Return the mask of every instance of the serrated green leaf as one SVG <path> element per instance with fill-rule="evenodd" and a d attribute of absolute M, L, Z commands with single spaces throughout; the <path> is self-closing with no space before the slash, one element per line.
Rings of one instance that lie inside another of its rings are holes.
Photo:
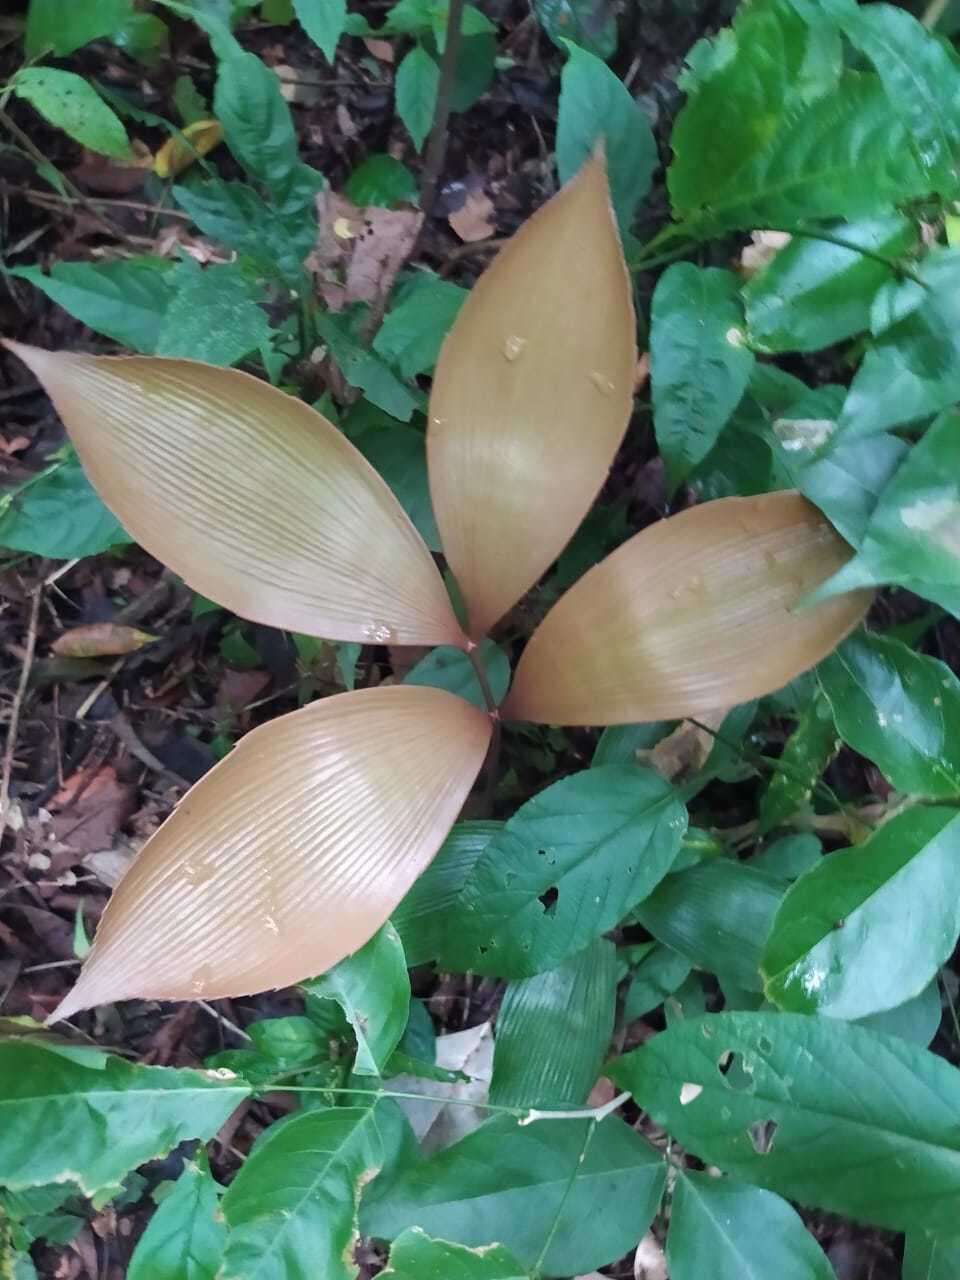
<path fill-rule="evenodd" d="M 373 349 L 405 378 L 411 379 L 434 368 L 443 341 L 451 328 L 468 293 L 460 286 L 421 271 L 398 292 L 395 302 L 374 339 Z"/>
<path fill-rule="evenodd" d="M 74 73 L 46 67 L 28 67 L 18 71 L 12 82 L 15 95 L 28 102 L 55 127 L 61 129 L 76 141 L 93 151 L 117 158 L 123 158 L 129 155 L 129 143 L 123 124 L 113 111 L 84 79 Z"/>
<path fill-rule="evenodd" d="M 945 662 L 917 653 L 896 639 L 865 633 L 850 638 L 818 668 L 818 680 L 833 710 L 839 732 L 845 742 L 877 765 L 894 786 L 903 791 L 943 799 L 960 797 L 960 682 Z"/>
<path fill-rule="evenodd" d="M 632 914 L 655 938 L 686 957 L 693 965 L 731 980 L 748 991 L 759 991 L 762 985 L 759 970 L 761 952 L 786 887 L 783 882 L 748 865 L 723 859 L 713 859 L 667 877 Z"/>
<path fill-rule="evenodd" d="M 218 1199 L 217 1188 L 207 1166 L 187 1162 L 178 1178 L 151 1218 L 130 1260 L 127 1280 L 213 1280 L 219 1267 L 227 1234 L 222 1219 L 218 1215 Z"/>
<path fill-rule="evenodd" d="M 276 202 L 282 206 L 291 195 L 300 167 L 297 139 L 289 107 L 282 95 L 277 75 L 252 53 L 244 53 L 221 62 L 219 67 L 214 96 L 214 111 L 224 128 L 225 139 L 231 152 L 251 177 L 263 184 Z"/>
<path fill-rule="evenodd" d="M 327 973 L 302 985 L 311 996 L 335 1000 L 342 1008 L 356 1035 L 357 1050 L 354 1072 L 363 1075 L 379 1075 L 399 1043 L 406 1026 L 410 995 L 410 986 L 402 942 L 394 927 L 387 922 L 361 950 L 343 960 Z"/>
<path fill-rule="evenodd" d="M 251 1093 L 244 1082 L 217 1079 L 199 1071 L 139 1066 L 102 1054 L 95 1065 L 82 1065 L 54 1051 L 22 1040 L 0 1042 L 0 1183 L 14 1190 L 61 1181 L 69 1181 L 102 1202 L 121 1187 L 123 1175 L 139 1164 L 164 1155 L 183 1140 L 212 1137 L 236 1106 Z"/>
<path fill-rule="evenodd" d="M 325 313 L 317 318 L 318 331 L 328 345 L 333 356 L 347 381 L 364 391 L 369 401 L 392 417 L 404 422 L 409 421 L 418 403 L 410 391 L 381 359 L 356 340 L 344 316 Z"/>
<path fill-rule="evenodd" d="M 954 1280 L 960 1273 L 960 1236 L 945 1233 L 927 1234 L 920 1230 L 912 1229 L 907 1231 L 903 1262 L 902 1280 Z"/>
<path fill-rule="evenodd" d="M 889 1009 L 921 993 L 952 952 L 960 934 L 960 816 L 948 808 L 916 808 L 892 818 L 862 845 L 832 854 L 790 887 L 775 917 L 761 962 L 767 998 L 786 1010 L 852 1019 Z"/>
<path fill-rule="evenodd" d="M 595 1084 L 613 1032 L 617 982 L 615 947 L 602 938 L 555 969 L 508 984 L 498 1013 L 490 1101 L 495 1104 L 544 1108 L 583 1105 Z"/>
<path fill-rule="evenodd" d="M 421 149 L 433 122 L 439 83 L 439 69 L 436 63 L 421 45 L 416 45 L 406 55 L 397 69 L 395 83 L 396 111 L 409 133 L 417 150 Z"/>
<path fill-rule="evenodd" d="M 543 30 L 558 48 L 565 49 L 565 42 L 570 42 L 606 61 L 616 52 L 618 32 L 613 5 L 607 0 L 534 0 L 534 10 Z"/>
<path fill-rule="evenodd" d="M 678 990 L 690 975 L 691 966 L 687 958 L 663 945 L 655 944 L 633 969 L 632 978 L 624 1001 L 623 1022 L 628 1024 L 657 1008 L 664 1000 Z"/>
<path fill-rule="evenodd" d="M 49 276 L 33 266 L 12 268 L 10 274 L 30 282 L 81 322 L 134 350 L 146 354 L 155 353 L 165 314 L 175 292 L 173 281 L 175 267 L 167 260 L 145 256 L 132 259 L 98 263 L 86 262 L 61 262 L 53 264 Z"/>
<path fill-rule="evenodd" d="M 794 1209 L 776 1194 L 734 1181 L 684 1169 L 674 1190 L 667 1248 L 667 1261 L 671 1280 L 700 1280 L 709 1274 L 711 1280 L 743 1280 L 747 1277 L 775 1277 L 779 1280 L 835 1280 L 835 1270 Z"/>
<path fill-rule="evenodd" d="M 960 1072 L 945 1061 L 902 1040 L 833 1019 L 790 1014 L 727 1013 L 676 1023 L 633 1053 L 611 1063 L 607 1073 L 690 1153 L 745 1181 L 766 1187 L 795 1201 L 895 1229 L 954 1229 L 960 1194 Z"/>
<path fill-rule="evenodd" d="M 894 277 L 892 268 L 877 259 L 828 241 L 800 236 L 778 252 L 770 264 L 748 282 L 743 292 L 749 342 L 769 352 L 816 351 L 869 328 L 872 301 L 879 287 Z M 831 226 L 829 234 L 894 261 L 911 247 L 916 235 L 912 222 L 897 213 Z"/>
<path fill-rule="evenodd" d="M 754 362 L 753 353 L 745 346 L 738 280 L 729 272 L 713 268 L 703 269 L 689 263 L 677 263 L 667 269 L 658 282 L 652 301 L 650 347 L 651 381 L 655 428 L 658 446 L 666 464 L 669 489 L 673 490 L 710 451 L 745 391 Z"/>
<path fill-rule="evenodd" d="M 448 929 L 438 956 L 444 967 L 514 978 L 528 977 L 553 968 L 611 928 L 662 879 L 676 857 L 688 820 L 678 793 L 653 770 L 613 765 L 581 772 L 557 782 L 523 805 L 488 844 L 470 871 L 448 918 Z"/>
<path fill-rule="evenodd" d="M 575 1121 L 543 1121 L 521 1128 L 512 1117 L 502 1115 L 431 1158 L 402 1168 L 396 1177 L 375 1187 L 361 1210 L 361 1227 L 365 1234 L 391 1239 L 413 1224 L 432 1235 L 453 1238 L 468 1246 L 480 1246 L 495 1238 L 527 1266 L 539 1265 L 547 1276 L 586 1272 L 621 1257 L 645 1232 L 657 1209 L 666 1171 L 657 1152 L 618 1118 L 610 1118 L 598 1125 L 590 1137 L 588 1123 Z"/>
<path fill-rule="evenodd" d="M 344 30 L 347 11 L 346 0 L 293 0 L 293 5 L 296 16 L 307 35 L 320 47 L 328 63 L 332 64 L 335 57 L 337 44 Z"/>
<path fill-rule="evenodd" d="M 441 688 L 457 695 L 481 709 L 486 709 L 486 701 L 470 659 L 462 650 L 447 646 L 438 646 L 417 663 L 404 678 L 404 683 Z M 490 688 L 496 702 L 502 701 L 509 685 L 511 673 L 509 660 L 505 652 L 488 638 L 481 642 L 478 655 L 485 668 Z"/>
<path fill-rule="evenodd" d="M 351 174 L 345 186 L 345 195 L 356 205 L 363 207 L 371 205 L 392 208 L 399 204 L 417 202 L 418 188 L 414 175 L 401 161 L 386 153 L 369 155 Z"/>
<path fill-rule="evenodd" d="M 0 510 L 0 546 L 56 559 L 72 559 L 101 553 L 113 546 L 130 543 L 130 537 L 92 488 L 79 461 L 72 457 L 56 463 L 17 491 L 4 496 Z"/>
<path fill-rule="evenodd" d="M 786 822 L 807 804 L 817 783 L 840 745 L 830 706 L 822 696 L 814 699 L 803 710 L 796 727 L 785 744 L 780 760 L 780 766 L 761 795 L 759 809 L 759 830 L 762 835 Z"/>
<path fill-rule="evenodd" d="M 30 0 L 25 38 L 25 51 L 28 59 L 34 59 L 49 49 L 56 57 L 64 57 L 93 40 L 112 35 L 122 28 L 132 9 L 132 0 L 86 0 L 82 5 L 73 0 Z"/>
<path fill-rule="evenodd" d="M 303 260 L 316 242 L 316 224 L 301 211 L 281 212 L 271 206 L 252 188 L 241 183 L 216 181 L 190 186 L 174 186 L 173 193 L 178 203 L 204 234 L 249 259 L 270 276 L 278 276 L 291 286 L 301 285 Z"/>
<path fill-rule="evenodd" d="M 620 80 L 600 58 L 574 43 L 568 43 L 568 59 L 562 73 L 557 125 L 556 156 L 560 182 L 566 183 L 586 164 L 600 141 L 604 143 L 612 202 L 622 230 L 629 226 L 640 203 L 649 192 L 653 173 L 658 163 L 657 149 L 648 118 Z"/>
<path fill-rule="evenodd" d="M 528 1280 L 528 1274 L 506 1249 L 497 1244 L 484 1245 L 473 1249 L 447 1241 L 432 1239 L 419 1228 L 413 1228 L 398 1236 L 391 1249 L 388 1268 L 385 1273 L 395 1280 L 498 1280 Z"/>
<path fill-rule="evenodd" d="M 201 268 L 194 260 L 186 260 L 177 265 L 172 280 L 176 292 L 166 311 L 157 341 L 156 355 L 189 358 L 224 367 L 232 366 L 270 340 L 274 332 L 261 305 L 262 289 L 236 263 Z"/>

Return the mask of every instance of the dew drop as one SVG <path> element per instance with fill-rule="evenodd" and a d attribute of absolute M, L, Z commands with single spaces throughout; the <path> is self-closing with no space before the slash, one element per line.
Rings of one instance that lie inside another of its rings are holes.
<path fill-rule="evenodd" d="M 371 621 L 364 626 L 363 631 L 365 638 L 370 641 L 377 644 L 389 644 L 394 638 L 394 634 L 391 628 L 386 624 L 381 622 Z"/>
<path fill-rule="evenodd" d="M 204 964 L 199 967 L 191 976 L 190 981 L 191 990 L 194 995 L 199 997 L 204 993 L 212 977 L 212 969 L 210 965 Z"/>
<path fill-rule="evenodd" d="M 279 935 L 280 931 L 279 925 L 273 915 L 267 914 L 263 918 L 263 923 L 267 931 L 275 935 Z"/>
<path fill-rule="evenodd" d="M 602 394 L 606 396 L 612 395 L 616 389 L 614 382 L 610 380 L 607 376 L 597 370 L 590 373 L 590 380 L 594 387 Z"/>
<path fill-rule="evenodd" d="M 507 361 L 512 363 L 518 360 L 523 353 L 527 345 L 527 339 L 516 335 L 510 335 L 505 338 L 502 349 L 502 354 Z"/>
<path fill-rule="evenodd" d="M 937 695 L 933 698 L 933 705 L 939 708 L 942 704 L 942 700 L 941 696 Z"/>

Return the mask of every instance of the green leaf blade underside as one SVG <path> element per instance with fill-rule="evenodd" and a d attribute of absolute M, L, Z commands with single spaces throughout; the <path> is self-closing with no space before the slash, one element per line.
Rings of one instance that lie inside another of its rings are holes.
<path fill-rule="evenodd" d="M 388 1269 L 384 1274 L 395 1280 L 471 1280 L 528 1280 L 528 1273 L 502 1245 L 492 1244 L 473 1248 L 443 1240 L 433 1239 L 418 1228 L 413 1228 L 398 1236 L 391 1249 Z"/>
<path fill-rule="evenodd" d="M 127 1280 L 214 1280 L 221 1261 L 227 1232 L 218 1210 L 219 1202 L 216 1185 L 205 1163 L 201 1165 L 188 1162 L 166 1197 L 159 1204 L 138 1243 L 130 1262 Z"/>

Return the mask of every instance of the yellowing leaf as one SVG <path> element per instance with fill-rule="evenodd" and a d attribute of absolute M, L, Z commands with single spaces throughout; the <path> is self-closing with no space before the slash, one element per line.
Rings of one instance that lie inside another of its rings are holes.
<path fill-rule="evenodd" d="M 472 289 L 440 354 L 431 395 L 428 449 L 432 499 L 444 549 L 469 608 L 471 634 L 477 637 L 492 626 L 547 569 L 577 528 L 600 489 L 629 419 L 637 355 L 630 287 L 610 201 L 604 163 L 599 156 L 522 227 Z"/>
<path fill-rule="evenodd" d="M 159 149 L 154 159 L 153 172 L 162 179 L 175 177 L 191 165 L 200 156 L 204 156 L 214 149 L 223 139 L 224 134 L 223 127 L 219 121 L 208 119 L 193 122 L 185 127 L 180 134 L 171 136 Z"/>
<path fill-rule="evenodd" d="M 89 477 L 103 500 L 137 541 L 203 595 L 244 618 L 328 639 L 400 644 L 462 643 L 464 639 L 429 551 L 385 483 L 349 441 L 318 412 L 249 375 L 189 361 L 146 357 L 108 358 L 50 352 L 8 343 L 42 382 L 69 431 Z"/>
<path fill-rule="evenodd" d="M 321 972 L 361 947 L 379 928 L 435 854 L 457 816 L 483 761 L 491 733 L 491 719 L 464 701 L 438 689 L 390 686 L 329 697 L 255 729 L 185 797 L 177 809 L 145 846 L 111 898 L 78 982 L 53 1015 L 55 1021 L 98 1003 L 134 997 L 162 999 L 219 998 L 290 985 Z"/>
<path fill-rule="evenodd" d="M 159 637 L 133 627 L 112 623 L 96 623 L 69 628 L 51 644 L 51 651 L 62 657 L 78 658 L 123 655 L 135 652 Z"/>
<path fill-rule="evenodd" d="M 851 557 L 852 552 L 815 508 L 794 492 L 780 492 L 757 498 L 732 498 L 706 503 L 647 528 L 586 574 L 553 608 L 527 645 L 503 711 L 507 717 L 557 724 L 613 724 L 697 716 L 773 692 L 822 659 L 860 621 L 872 598 L 871 592 L 853 592 L 812 608 L 795 607 Z"/>

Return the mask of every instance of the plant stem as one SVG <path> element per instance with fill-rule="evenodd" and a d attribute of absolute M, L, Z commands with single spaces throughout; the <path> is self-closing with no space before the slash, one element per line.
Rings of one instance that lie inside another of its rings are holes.
<path fill-rule="evenodd" d="M 433 125 L 428 144 L 422 176 L 420 204 L 424 215 L 430 216 L 447 147 L 449 118 L 462 32 L 462 16 L 466 0 L 450 0 L 447 22 L 445 47 L 442 60 Z"/>
<path fill-rule="evenodd" d="M 480 645 L 471 641 L 466 653 L 475 673 L 482 692 L 486 708 L 492 722 L 492 735 L 484 766 L 483 808 L 488 815 L 492 814 L 494 793 L 501 745 L 501 722 L 496 699 L 489 681 L 485 667 L 479 655 Z"/>
<path fill-rule="evenodd" d="M 479 655 L 479 645 L 471 642 L 471 647 L 466 650 L 467 656 L 475 672 L 484 700 L 487 711 L 492 715 L 497 712 L 497 703 L 488 679 L 485 667 Z"/>

